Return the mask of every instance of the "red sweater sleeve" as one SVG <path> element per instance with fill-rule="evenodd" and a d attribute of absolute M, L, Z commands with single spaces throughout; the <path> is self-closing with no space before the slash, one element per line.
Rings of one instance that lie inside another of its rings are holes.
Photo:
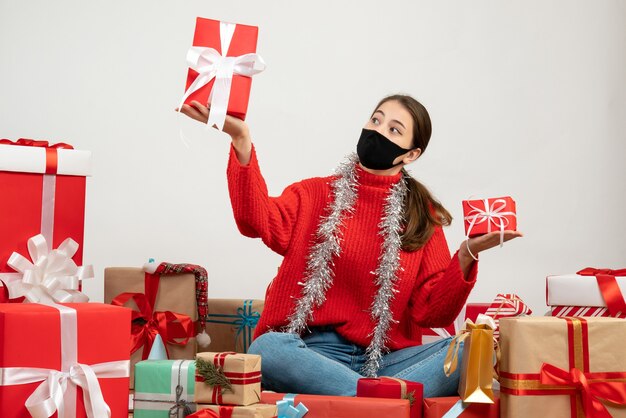
<path fill-rule="evenodd" d="M 269 197 L 267 187 L 260 171 L 254 146 L 252 147 L 251 158 L 248 165 L 242 165 L 237 158 L 234 148 L 231 145 L 227 174 L 230 198 L 235 220 L 239 230 L 243 235 L 254 238 L 260 238 L 267 246 L 280 255 L 284 255 L 289 245 L 300 204 L 301 195 L 298 191 L 297 184 L 287 187 L 280 197 Z"/>
<path fill-rule="evenodd" d="M 412 315 L 413 320 L 420 326 L 425 328 L 446 326 L 453 322 L 460 311 L 475 283 L 477 272 L 477 262 L 472 263 L 468 277 L 465 278 L 459 264 L 458 252 L 451 258 L 442 227 L 437 227 L 431 238 L 424 247 L 423 254 L 415 288 L 411 297 Z"/>

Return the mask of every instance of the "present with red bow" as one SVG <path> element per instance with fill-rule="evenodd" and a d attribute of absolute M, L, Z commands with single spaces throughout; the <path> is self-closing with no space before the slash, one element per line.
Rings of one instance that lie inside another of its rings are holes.
<path fill-rule="evenodd" d="M 194 398 L 197 403 L 225 405 L 233 405 L 246 406 L 260 402 L 261 382 L 261 357 L 257 355 L 245 354 L 230 352 L 201 352 L 196 355 L 196 381 Z"/>
<path fill-rule="evenodd" d="M 197 17 L 193 43 L 187 54 L 187 62 L 189 67 L 185 93 L 178 108 L 195 100 L 210 108 L 208 120 L 208 124 L 222 130 L 226 114 L 245 120 L 251 88 L 252 76 L 264 70 L 265 64 L 256 51 L 258 32 L 257 27 Z"/>
<path fill-rule="evenodd" d="M 546 302 L 552 309 L 552 316 L 600 316 L 626 318 L 626 269 L 601 269 L 588 267 L 579 271 L 575 274 L 547 276 L 546 281 Z"/>
<path fill-rule="evenodd" d="M 582 318 L 522 317 L 518 318 L 503 318 L 500 322 L 500 342 L 502 349 L 500 368 L 501 412 L 503 417 L 546 417 L 597 418 L 626 417 L 626 357 L 623 350 L 626 345 L 626 320 L 614 318 Z"/>
<path fill-rule="evenodd" d="M 131 352 L 131 365 L 147 358 L 157 334 L 161 336 L 169 359 L 194 359 L 197 351 L 196 340 L 196 328 L 204 329 L 204 319 L 206 315 L 206 308 L 208 280 L 206 270 L 200 266 L 189 264 L 149 263 L 142 268 L 126 268 L 114 267 L 105 269 L 105 302 L 117 305 L 124 305 L 133 308 Z M 134 373 L 131 367 L 131 388 L 134 387 Z M 200 325 L 196 325 L 199 319 Z"/>
<path fill-rule="evenodd" d="M 64 143 L 51 144 L 46 141 L 36 141 L 28 139 L 21 139 L 14 141 L 0 138 L 0 193 L 3 198 L 3 210 L 0 219 L 0 278 L 6 284 L 23 279 L 23 274 L 9 264 L 9 260 L 14 252 L 26 256 L 30 253 L 28 240 L 41 234 L 49 252 L 60 247 L 69 239 L 76 244 L 76 248 L 69 258 L 79 267 L 82 263 L 86 176 L 91 175 L 91 152 L 74 150 L 72 146 Z"/>
<path fill-rule="evenodd" d="M 424 398 L 424 418 L 441 418 L 445 416 L 447 418 L 457 417 L 466 418 L 499 418 L 500 414 L 499 393 L 495 393 L 495 401 L 493 404 L 479 403 L 465 403 L 461 401 L 460 397 L 446 397 Z"/>
<path fill-rule="evenodd" d="M 47 305 L 37 304 L 5 304 L 0 304 L 0 339 L 0 418 L 44 417 L 75 418 L 98 417 L 126 418 L 128 411 L 128 396 L 130 313 L 129 309 L 97 303 L 78 303 Z"/>

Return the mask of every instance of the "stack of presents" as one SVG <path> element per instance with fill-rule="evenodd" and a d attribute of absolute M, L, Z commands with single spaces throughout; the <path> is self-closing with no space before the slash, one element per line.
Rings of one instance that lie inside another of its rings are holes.
<path fill-rule="evenodd" d="M 402 418 L 469 417 L 626 417 L 626 305 L 623 291 L 626 287 L 626 272 L 587 268 L 575 274 L 547 277 L 547 299 L 551 315 L 533 316 L 522 300 L 514 294 L 500 294 L 486 304 L 467 304 L 455 322 L 446 328 L 424 330 L 424 343 L 451 337 L 444 372 L 460 371 L 459 397 L 423 398 L 423 384 L 387 377 L 360 379 L 356 397 L 274 393 L 261 390 L 262 357 L 246 354 L 264 303 L 259 300 L 220 300 L 207 298 L 208 279 L 206 270 L 198 265 L 149 262 L 141 267 L 104 269 L 105 303 L 91 303 L 81 291 L 82 281 L 94 278 L 93 269 L 82 261 L 86 178 L 91 172 L 91 154 L 66 144 L 24 140 L 0 140 L 0 189 L 3 199 L 0 221 L 0 418 L 49 417 L 106 417 L 117 418 L 216 417 L 341 418 L 366 416 Z M 198 18 L 185 99 L 223 101 L 211 106 L 212 111 L 224 105 L 227 113 L 245 117 L 251 77 L 257 71 L 256 28 Z M 515 206 L 510 197 L 463 202 L 468 237 L 494 230 L 515 229 Z M 231 73 L 231 90 L 211 95 L 213 79 L 206 63 L 220 64 L 222 56 L 234 57 L 239 72 Z"/>

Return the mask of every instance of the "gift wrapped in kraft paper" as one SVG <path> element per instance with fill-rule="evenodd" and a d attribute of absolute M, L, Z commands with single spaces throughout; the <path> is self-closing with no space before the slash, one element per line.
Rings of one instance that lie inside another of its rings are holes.
<path fill-rule="evenodd" d="M 111 267 L 105 269 L 105 303 L 112 303 L 127 306 L 135 310 L 133 314 L 133 351 L 131 355 L 131 373 L 130 386 L 134 388 L 134 364 L 147 358 L 156 334 L 162 335 L 169 359 L 184 359 L 193 360 L 197 351 L 195 337 L 195 323 L 199 318 L 201 303 L 206 311 L 206 270 L 199 268 L 200 274 L 189 273 L 175 273 L 171 271 L 181 271 L 181 267 L 194 265 L 161 263 L 157 265 L 150 263 L 141 268 Z"/>
<path fill-rule="evenodd" d="M 202 413 L 199 411 L 208 410 L 213 412 L 220 418 L 274 418 L 277 414 L 277 407 L 273 404 L 264 404 L 259 403 L 247 406 L 225 406 L 221 405 L 197 404 L 198 413 L 198 417 L 202 418 Z"/>
<path fill-rule="evenodd" d="M 503 318 L 500 323 L 500 341 L 503 354 L 500 367 L 501 405 L 502 418 L 529 417 L 548 417 L 595 418 L 626 417 L 626 356 L 623 351 L 626 346 L 626 320 L 615 318 L 583 318 L 528 317 L 524 318 Z"/>
<path fill-rule="evenodd" d="M 459 394 L 463 402 L 472 403 L 494 403 L 495 399 L 492 386 L 494 371 L 494 361 L 496 357 L 493 334 L 495 326 L 493 318 L 482 314 L 478 316 L 476 324 L 467 319 L 465 327 L 451 342 L 444 363 L 444 372 L 448 377 L 456 370 L 458 362 L 458 353 L 463 342 L 459 387 Z"/>
<path fill-rule="evenodd" d="M 234 353 L 201 352 L 196 355 L 195 403 L 246 406 L 260 402 L 261 382 L 261 357 L 257 355 Z"/>
<path fill-rule="evenodd" d="M 208 314 L 206 318 L 206 332 L 211 338 L 211 342 L 208 348 L 211 352 L 233 352 L 246 353 L 252 341 L 254 332 L 264 306 L 264 300 L 240 299 L 208 299 Z M 199 347 L 199 351 L 206 351 L 203 347 Z"/>

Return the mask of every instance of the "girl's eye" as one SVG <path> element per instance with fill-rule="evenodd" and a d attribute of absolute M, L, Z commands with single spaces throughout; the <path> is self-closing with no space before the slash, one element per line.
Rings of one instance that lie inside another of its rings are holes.
<path fill-rule="evenodd" d="M 398 129 L 394 127 L 393 127 L 389 129 L 391 130 L 390 131 L 393 133 L 400 133 Z"/>
<path fill-rule="evenodd" d="M 374 117 L 373 116 L 371 120 L 375 125 L 379 124 L 379 122 L 378 118 Z"/>

